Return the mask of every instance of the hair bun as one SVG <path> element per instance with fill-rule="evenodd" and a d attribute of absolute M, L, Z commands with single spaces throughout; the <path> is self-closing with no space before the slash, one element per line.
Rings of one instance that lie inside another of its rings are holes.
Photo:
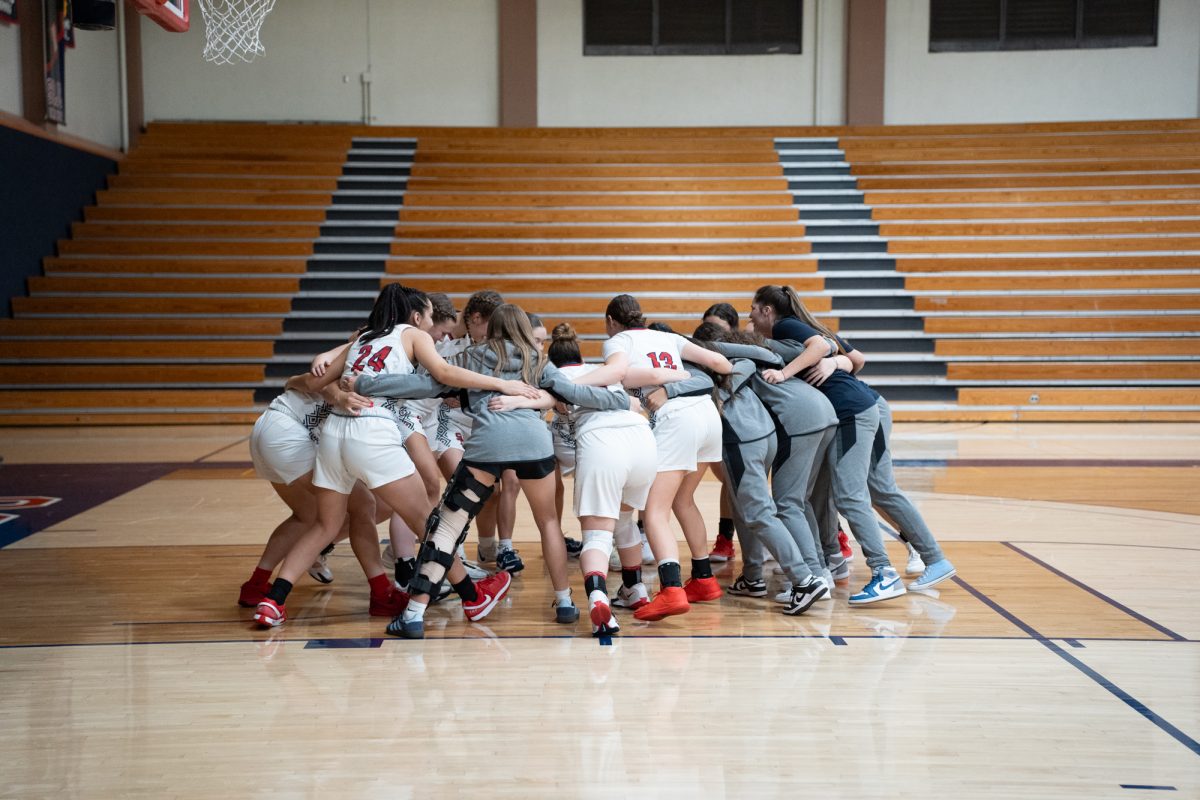
<path fill-rule="evenodd" d="M 555 326 L 551 334 L 552 341 L 573 342 L 577 340 L 577 333 L 571 324 L 564 322 Z"/>

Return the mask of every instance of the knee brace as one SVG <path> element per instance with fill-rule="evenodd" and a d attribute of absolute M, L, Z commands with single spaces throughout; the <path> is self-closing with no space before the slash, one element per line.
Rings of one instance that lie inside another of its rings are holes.
<path fill-rule="evenodd" d="M 581 554 L 591 551 L 596 551 L 602 554 L 606 562 L 611 556 L 613 550 L 614 534 L 603 530 L 586 530 L 582 532 L 583 542 Z"/>
<path fill-rule="evenodd" d="M 641 545 L 641 534 L 634 520 L 634 512 L 621 511 L 615 528 L 614 539 L 615 545 L 618 549 Z"/>
<path fill-rule="evenodd" d="M 409 591 L 413 594 L 431 594 L 453 562 L 457 548 L 465 539 L 470 522 L 479 512 L 494 490 L 494 486 L 484 485 L 476 479 L 465 465 L 460 464 L 445 491 L 439 504 L 427 519 L 425 533 L 418 555 L 417 573 L 410 582 Z"/>

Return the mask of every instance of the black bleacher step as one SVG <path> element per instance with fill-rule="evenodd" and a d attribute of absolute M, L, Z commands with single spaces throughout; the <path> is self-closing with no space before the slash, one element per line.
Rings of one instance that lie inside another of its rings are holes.
<path fill-rule="evenodd" d="M 334 292 L 363 291 L 378 292 L 380 288 L 380 277 L 364 278 L 358 277 L 348 278 L 323 277 L 319 278 L 305 277 L 300 279 L 300 292 Z"/>
<path fill-rule="evenodd" d="M 874 353 L 897 353 L 932 354 L 935 350 L 935 341 L 931 338 L 899 337 L 892 338 L 856 337 L 842 325 L 842 331 L 847 341 L 865 352 Z"/>
<path fill-rule="evenodd" d="M 893 331 L 924 331 L 924 319 L 915 316 L 859 317 L 839 317 L 839 332 L 844 332 L 852 336 L 854 331 Z M 832 315 L 836 316 L 836 312 Z"/>
<path fill-rule="evenodd" d="M 878 275 L 859 277 L 826 277 L 824 283 L 826 291 L 874 290 L 893 289 L 904 289 L 904 279 L 892 273 L 882 273 Z"/>
<path fill-rule="evenodd" d="M 317 339 L 310 338 L 296 339 L 287 338 L 276 340 L 274 344 L 274 352 L 276 356 L 284 356 L 311 357 L 319 353 L 324 352 L 345 343 L 351 326 L 343 324 L 339 332 L 330 332 L 329 338 Z M 295 367 L 288 367 L 295 373 Z"/>
<path fill-rule="evenodd" d="M 320 227 L 320 237 L 393 237 L 395 232 L 395 221 L 390 224 L 383 222 L 377 225 L 339 225 L 335 223 L 326 223 Z"/>
<path fill-rule="evenodd" d="M 343 166 L 343 175 L 399 176 L 406 177 L 411 176 L 411 165 L 398 165 L 384 166 L 380 164 L 366 164 L 348 163 Z"/>
<path fill-rule="evenodd" d="M 812 253 L 887 253 L 887 242 L 882 240 L 871 240 L 869 241 L 812 241 Z"/>
<path fill-rule="evenodd" d="M 857 209 L 802 209 L 798 209 L 800 221 L 832 219 L 856 219 L 871 220 L 871 210 L 867 208 Z"/>
<path fill-rule="evenodd" d="M 285 336 L 290 333 L 326 333 L 335 338 L 340 337 L 343 342 L 351 330 L 366 321 L 370 310 L 368 306 L 367 314 L 347 314 L 343 316 L 321 317 L 300 317 L 290 316 L 285 318 L 283 322 L 283 330 Z"/>
<path fill-rule="evenodd" d="M 839 149 L 837 138 L 828 138 L 830 139 L 808 140 L 778 140 L 774 141 L 774 147 L 776 151 L 789 150 L 814 150 L 818 149 L 838 151 Z"/>
<path fill-rule="evenodd" d="M 887 270 L 894 271 L 896 266 L 895 259 L 890 257 L 881 258 L 864 257 L 866 258 L 842 259 L 818 259 L 818 266 L 821 271 L 825 272 L 871 270 Z"/>
<path fill-rule="evenodd" d="M 345 314 L 355 317 L 361 315 L 365 318 L 370 312 L 374 303 L 375 288 L 371 297 L 292 297 L 292 311 L 297 312 L 314 312 Z"/>
<path fill-rule="evenodd" d="M 792 191 L 793 201 L 798 204 L 854 204 L 859 205 L 863 204 L 864 195 L 860 192 L 855 191 L 844 194 L 831 194 L 812 191 L 796 191 L 794 187 L 790 187 Z"/>
<path fill-rule="evenodd" d="M 366 255 L 390 255 L 391 242 L 324 242 L 318 239 L 314 244 L 314 253 L 323 254 Z"/>
<path fill-rule="evenodd" d="M 780 162 L 785 168 L 792 165 L 810 162 L 819 162 L 842 161 L 844 159 L 841 153 L 835 149 L 831 149 L 816 153 L 809 153 L 780 155 Z M 803 149 L 801 148 L 790 148 L 793 149 Z"/>
<path fill-rule="evenodd" d="M 399 214 L 398 209 L 388 208 L 358 209 L 347 209 L 331 208 L 326 211 L 326 221 L 331 222 L 347 222 L 351 221 L 362 222 L 390 222 L 389 231 L 398 220 Z"/>
<path fill-rule="evenodd" d="M 403 205 L 404 199 L 404 192 L 399 192 L 384 194 L 366 194 L 354 190 L 367 188 L 358 186 L 350 189 L 340 190 L 333 195 L 332 199 L 333 205 L 387 205 L 399 207 Z M 395 188 L 389 185 L 388 189 Z"/>
<path fill-rule="evenodd" d="M 832 310 L 835 315 L 838 311 L 857 310 L 914 310 L 914 301 L 911 295 L 882 295 L 872 296 L 850 295 L 832 297 Z"/>
<path fill-rule="evenodd" d="M 850 175 L 850 170 L 849 166 L 791 166 L 784 164 L 784 176 L 838 175 Z"/>
<path fill-rule="evenodd" d="M 417 140 L 410 138 L 374 138 L 364 139 L 356 138 L 352 140 L 352 148 L 356 150 L 379 149 L 415 149 L 417 145 Z"/>
<path fill-rule="evenodd" d="M 306 269 L 311 272 L 348 272 L 377 271 L 381 276 L 386 270 L 386 261 L 381 259 L 311 259 L 306 262 Z"/>
<path fill-rule="evenodd" d="M 339 192 L 350 192 L 368 190 L 376 191 L 380 190 L 389 191 L 403 190 L 407 188 L 407 180 L 397 178 L 392 180 L 384 179 L 373 180 L 369 179 L 364 180 L 358 179 L 352 180 L 338 179 L 337 188 Z"/>
<path fill-rule="evenodd" d="M 886 361 L 870 360 L 868 355 L 868 363 L 863 369 L 861 374 L 864 380 L 869 382 L 874 377 L 915 377 L 919 376 L 930 377 L 946 377 L 946 366 L 944 362 L 919 360 L 903 361 Z"/>
<path fill-rule="evenodd" d="M 828 225 L 805 223 L 805 233 L 809 236 L 879 236 L 878 224 L 867 222 L 859 225 Z M 838 217 L 844 220 L 845 217 Z"/>
<path fill-rule="evenodd" d="M 856 182 L 852 179 L 835 180 L 813 180 L 811 181 L 789 180 L 789 189 L 793 191 L 809 191 L 825 189 L 830 190 L 851 190 L 856 188 Z"/>
<path fill-rule="evenodd" d="M 361 152 L 348 154 L 346 164 L 360 164 L 365 165 L 382 163 L 411 162 L 414 157 L 414 151 L 402 152 L 394 152 L 405 148 L 392 148 L 379 152 Z"/>
<path fill-rule="evenodd" d="M 956 387 L 943 385 L 898 385 L 894 386 L 873 386 L 888 402 L 937 402 L 954 403 L 958 400 Z"/>

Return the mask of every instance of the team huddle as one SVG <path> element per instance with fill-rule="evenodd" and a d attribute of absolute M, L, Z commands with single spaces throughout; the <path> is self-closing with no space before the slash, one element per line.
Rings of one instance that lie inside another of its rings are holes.
<path fill-rule="evenodd" d="M 852 606 L 882 601 L 936 585 L 956 574 L 917 509 L 896 486 L 889 448 L 891 413 L 886 401 L 856 376 L 866 358 L 811 315 L 791 287 L 768 285 L 755 292 L 746 331 L 731 304 L 715 304 L 689 338 L 647 321 L 635 297 L 619 294 L 606 307 L 602 364 L 585 364 L 575 330 L 564 322 L 548 337 L 540 319 L 487 290 L 473 293 L 459 314 L 447 297 L 391 283 L 380 292 L 368 320 L 347 345 L 315 357 L 310 374 L 294 376 L 255 425 L 250 442 L 253 464 L 292 512 L 272 533 L 238 600 L 263 628 L 286 621 L 286 599 L 302 574 L 329 583 L 326 557 L 337 541 L 347 537 L 370 585 L 369 614 L 391 617 L 388 634 L 423 639 L 427 607 L 456 593 L 468 621 L 483 619 L 504 597 L 524 564 L 511 542 L 516 501 L 524 493 L 539 533 L 557 622 L 573 624 L 581 615 L 572 598 L 568 559 L 578 556 L 593 636 L 618 633 L 617 608 L 642 621 L 657 621 L 729 594 L 766 598 L 765 561 L 773 557 L 787 584 L 774 598 L 788 615 L 802 615 L 849 579 L 850 550 L 838 516 L 844 517 L 872 573 L 868 583 L 848 598 Z M 693 497 L 707 468 L 723 482 L 720 526 L 711 552 L 705 520 Z M 908 546 L 908 588 L 889 560 L 877 510 Z M 562 530 L 563 476 L 571 476 L 581 540 L 565 538 Z M 742 545 L 743 572 L 725 588 L 713 576 L 712 563 L 732 560 L 734 531 Z M 692 557 L 690 579 L 683 581 L 679 547 L 669 522 L 675 515 Z M 479 531 L 478 562 L 467 559 L 464 544 L 473 520 Z M 657 565 L 659 589 L 652 599 L 641 574 L 644 563 Z M 381 553 L 376 525 L 389 522 L 389 547 Z M 621 584 L 610 597 L 608 571 L 620 570 Z"/>

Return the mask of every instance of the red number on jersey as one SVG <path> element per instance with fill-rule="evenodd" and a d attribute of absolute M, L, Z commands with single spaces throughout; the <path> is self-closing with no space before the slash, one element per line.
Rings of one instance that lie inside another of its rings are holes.
<path fill-rule="evenodd" d="M 664 351 L 657 354 L 653 353 L 646 354 L 655 368 L 677 369 L 672 356 L 669 352 Z"/>
<path fill-rule="evenodd" d="M 376 373 L 381 372 L 385 366 L 385 360 L 392 351 L 392 347 L 388 346 L 383 348 L 379 351 L 367 362 L 367 366 L 371 367 Z"/>
<path fill-rule="evenodd" d="M 387 356 L 392 352 L 392 347 L 388 346 L 383 348 L 368 360 L 366 362 L 366 366 L 371 368 L 377 373 L 384 369 Z M 358 373 L 362 371 L 363 367 L 363 363 L 371 353 L 372 349 L 372 345 L 365 345 L 359 349 L 358 357 L 350 370 L 354 373 Z"/>

